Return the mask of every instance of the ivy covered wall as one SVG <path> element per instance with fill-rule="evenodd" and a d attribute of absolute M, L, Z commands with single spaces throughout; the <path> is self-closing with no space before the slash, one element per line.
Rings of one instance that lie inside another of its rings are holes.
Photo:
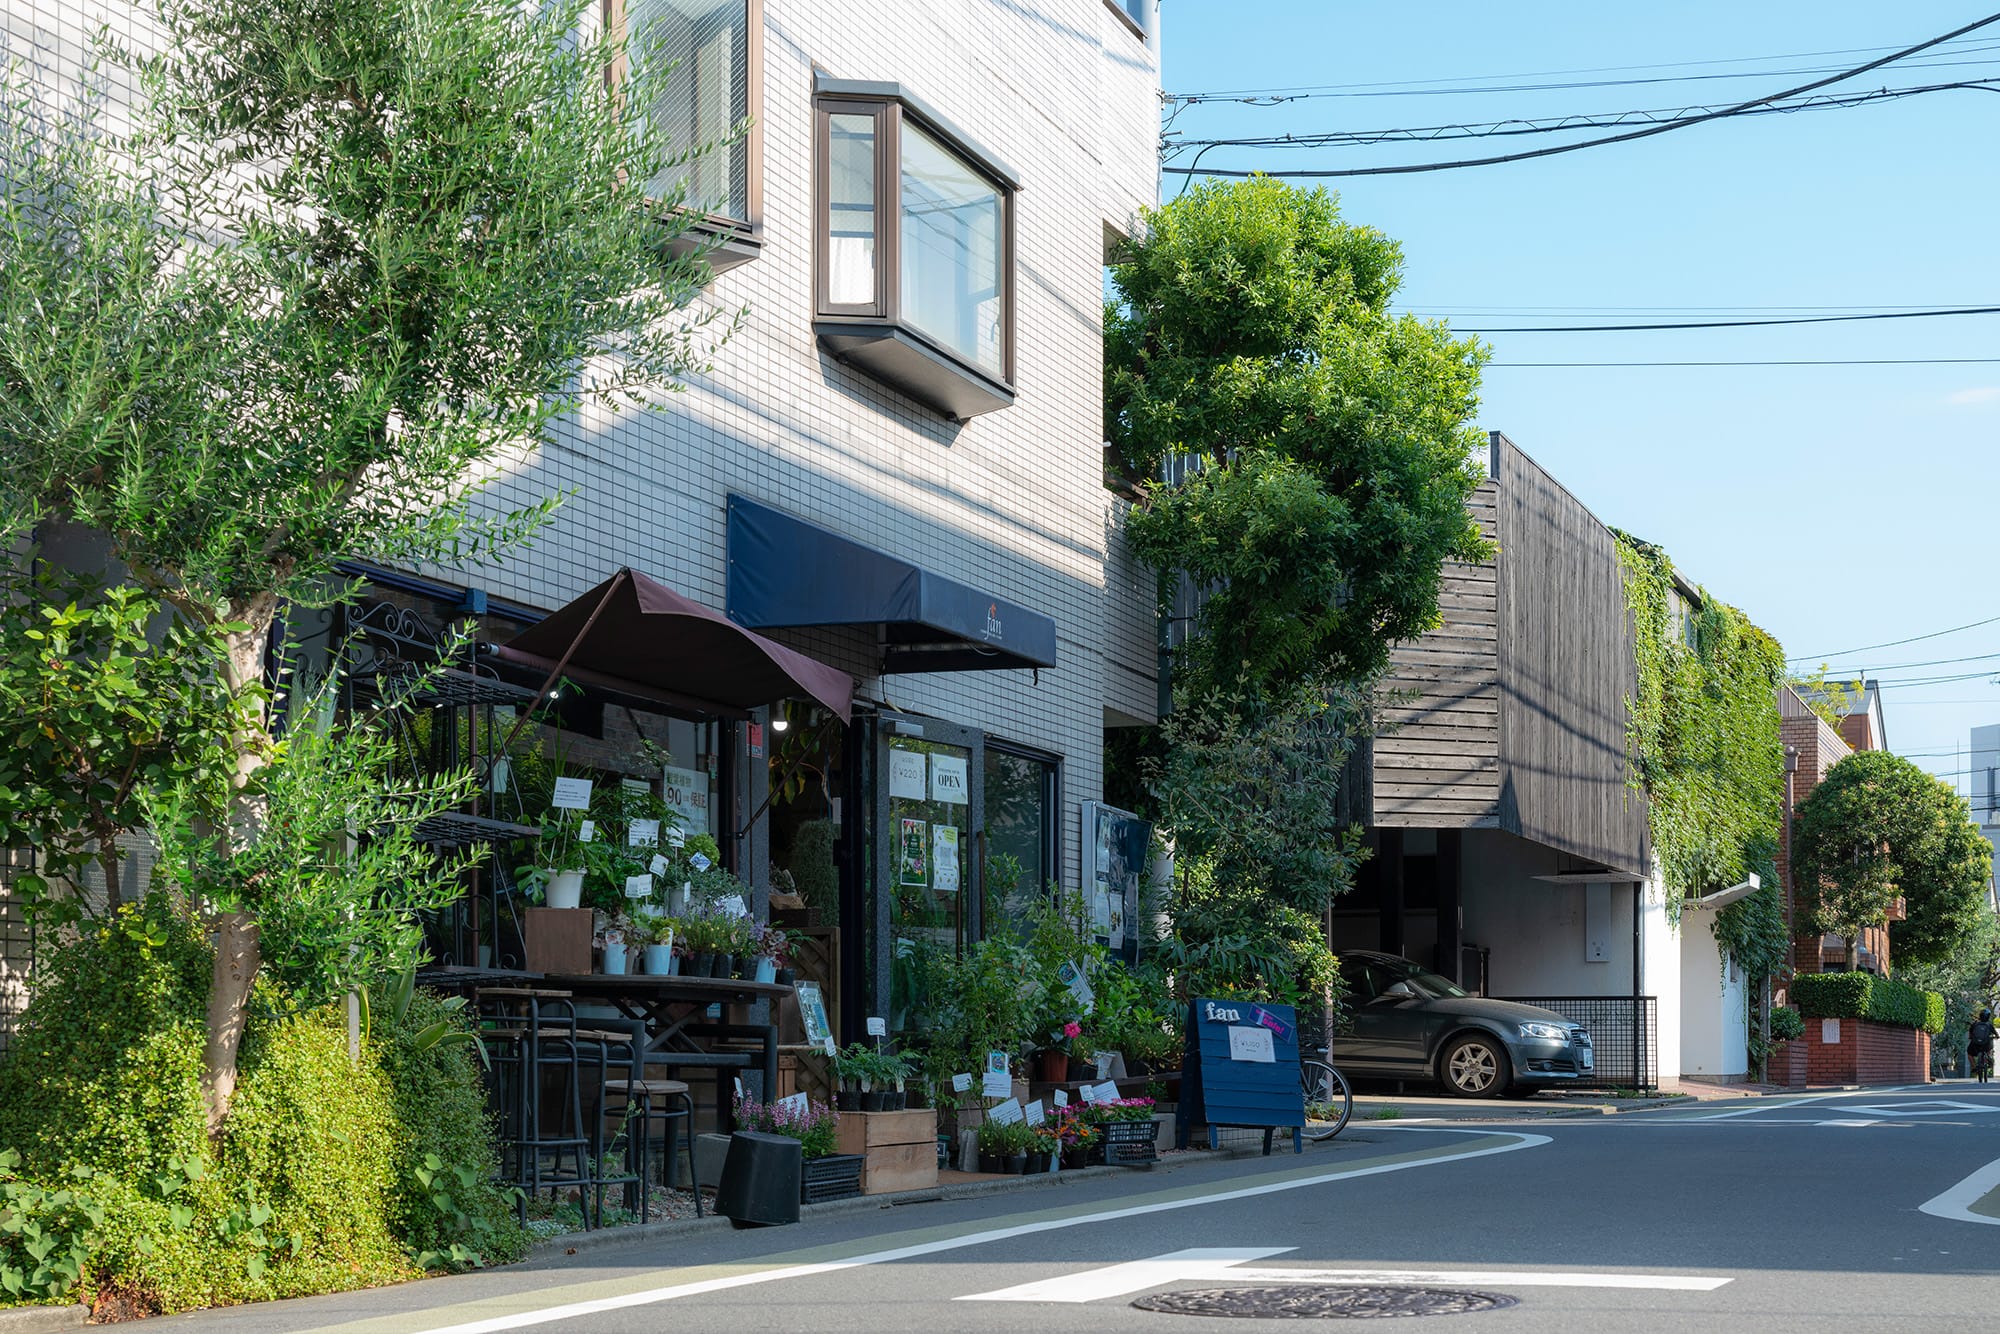
<path fill-rule="evenodd" d="M 1693 603 L 1678 591 L 1671 559 L 1658 547 L 1619 532 L 1619 551 L 1636 634 L 1637 690 L 1628 712 L 1629 781 L 1648 798 L 1649 830 L 1664 880 L 1668 911 L 1677 918 L 1682 900 L 1738 884 L 1752 871 L 1762 878 L 1764 888 L 1717 913 L 1716 937 L 1752 979 L 1771 973 L 1783 962 L 1788 945 L 1775 866 L 1785 773 L 1775 690 L 1785 681 L 1783 652 L 1778 642 L 1737 610 L 1699 590 Z"/>

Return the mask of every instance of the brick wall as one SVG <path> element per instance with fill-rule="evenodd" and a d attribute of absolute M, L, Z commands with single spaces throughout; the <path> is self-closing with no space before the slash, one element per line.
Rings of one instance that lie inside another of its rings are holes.
<path fill-rule="evenodd" d="M 1930 1035 L 1917 1030 L 1851 1018 L 1837 1020 L 1839 1041 L 1830 1043 L 1823 1040 L 1824 1026 L 1835 1021 L 1808 1018 L 1805 1038 L 1786 1046 L 1805 1048 L 1805 1084 L 1814 1085 L 1926 1083 L 1930 1076 Z"/>

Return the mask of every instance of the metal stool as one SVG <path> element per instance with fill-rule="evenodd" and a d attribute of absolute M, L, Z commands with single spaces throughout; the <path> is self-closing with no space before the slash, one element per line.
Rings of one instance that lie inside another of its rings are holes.
<path fill-rule="evenodd" d="M 661 1178 L 664 1185 L 675 1155 L 675 1121 L 685 1122 L 689 1178 L 698 1218 L 704 1217 L 696 1166 L 693 1129 L 693 1105 L 686 1082 L 664 1079 L 631 1079 L 606 1083 L 606 1093 L 623 1096 L 629 1120 L 634 1123 L 634 1168 L 642 1223 L 649 1220 L 650 1184 L 648 1173 L 652 1123 L 659 1120 L 665 1142 Z M 635 1117 L 628 1110 L 636 1103 L 638 1111 Z M 679 1108 L 669 1106 L 671 1100 L 678 1100 Z"/>
<path fill-rule="evenodd" d="M 502 1046 L 502 1140 L 512 1161 L 511 1183 L 523 1192 L 517 1212 L 525 1222 L 527 1196 L 568 1186 L 580 1189 L 579 1208 L 589 1226 L 588 1194 L 595 1183 L 596 1164 L 585 1160 L 595 1146 L 601 1148 L 601 1133 L 594 1137 L 584 1130 L 579 1060 L 581 1037 L 576 1028 L 573 1003 L 568 992 L 524 988 L 482 988 L 477 994 L 486 1033 Z M 545 1080 L 559 1084 L 556 1105 L 550 1109 L 543 1097 Z M 564 1172 L 564 1157 L 574 1158 L 574 1171 Z M 600 1071 L 603 1063 L 601 1046 L 597 1052 Z"/>

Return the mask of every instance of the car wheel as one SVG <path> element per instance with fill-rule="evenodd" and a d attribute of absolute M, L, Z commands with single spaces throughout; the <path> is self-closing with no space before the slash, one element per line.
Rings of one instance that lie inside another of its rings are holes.
<path fill-rule="evenodd" d="M 1469 1035 L 1453 1041 L 1445 1050 L 1440 1065 L 1442 1081 L 1446 1092 L 1454 1096 L 1469 1098 L 1498 1098 L 1511 1083 L 1512 1074 L 1509 1059 L 1497 1040 L 1479 1035 Z"/>

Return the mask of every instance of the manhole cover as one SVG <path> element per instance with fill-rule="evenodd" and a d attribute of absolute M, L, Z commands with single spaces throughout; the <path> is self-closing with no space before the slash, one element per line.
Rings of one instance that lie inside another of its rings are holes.
<path fill-rule="evenodd" d="M 1378 1318 L 1460 1314 L 1515 1306 L 1515 1297 L 1465 1290 L 1396 1286 L 1287 1285 L 1266 1287 L 1209 1288 L 1163 1293 L 1140 1298 L 1131 1303 L 1135 1308 L 1171 1313 L 1224 1317 L 1284 1319 L 1341 1318 Z"/>

